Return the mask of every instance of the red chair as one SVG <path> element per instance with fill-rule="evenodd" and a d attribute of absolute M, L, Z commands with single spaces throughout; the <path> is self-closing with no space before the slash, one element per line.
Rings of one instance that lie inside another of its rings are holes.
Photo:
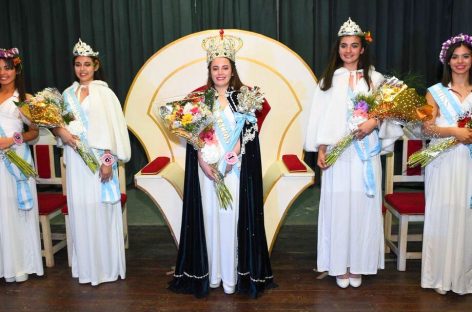
<path fill-rule="evenodd" d="M 385 185 L 385 194 L 383 203 L 386 209 L 384 223 L 384 228 L 386 248 L 386 252 L 390 250 L 397 255 L 397 270 L 402 271 L 406 271 L 406 259 L 421 259 L 421 252 L 411 252 L 407 251 L 407 245 L 409 241 L 422 242 L 422 234 L 408 234 L 410 222 L 424 222 L 425 205 L 424 192 L 402 192 L 394 191 L 394 183 L 417 182 L 424 182 L 424 176 L 423 171 L 420 167 L 414 168 L 407 168 L 406 162 L 410 155 L 424 146 L 424 142 L 420 140 L 410 140 L 404 136 L 403 140 L 402 163 L 401 174 L 394 174 L 394 154 L 392 153 L 386 156 Z M 398 235 L 392 234 L 392 216 L 398 219 Z"/>
<path fill-rule="evenodd" d="M 60 161 L 61 171 L 62 174 L 57 174 L 55 160 L 59 156 L 55 156 L 54 149 L 56 141 L 53 135 L 46 129 L 40 129 L 40 134 L 38 139 L 34 142 L 33 149 L 33 153 L 35 168 L 38 172 L 37 185 L 42 188 L 40 185 L 53 185 L 61 186 L 62 191 L 58 192 L 51 191 L 43 192 L 38 190 L 38 205 L 42 244 L 42 254 L 45 258 L 47 267 L 54 267 L 54 254 L 66 246 L 66 233 L 52 233 L 50 221 L 61 214 L 61 209 L 66 205 L 65 186 L 65 176 L 62 169 L 63 168 L 62 161 Z"/>

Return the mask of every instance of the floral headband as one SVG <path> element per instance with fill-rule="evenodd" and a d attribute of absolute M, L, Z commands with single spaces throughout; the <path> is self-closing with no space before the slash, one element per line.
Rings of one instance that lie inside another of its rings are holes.
<path fill-rule="evenodd" d="M 442 44 L 441 53 L 440 51 L 439 59 L 442 64 L 444 64 L 446 60 L 446 56 L 447 52 L 451 46 L 452 45 L 459 42 L 463 42 L 469 46 L 470 47 L 472 47 L 472 36 L 465 34 L 461 34 L 454 36 L 447 40 Z"/>
<path fill-rule="evenodd" d="M 11 59 L 15 67 L 19 65 L 20 67 L 20 71 L 22 68 L 22 62 L 21 57 L 20 57 L 18 48 L 12 48 L 7 50 L 5 49 L 0 49 L 0 58 Z"/>

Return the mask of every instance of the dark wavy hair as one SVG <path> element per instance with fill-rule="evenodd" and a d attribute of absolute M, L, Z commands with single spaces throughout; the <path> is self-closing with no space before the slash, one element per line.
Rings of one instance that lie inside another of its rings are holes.
<path fill-rule="evenodd" d="M 102 63 L 98 57 L 94 56 L 86 56 L 88 57 L 92 59 L 92 60 L 95 65 L 98 64 L 99 66 L 98 70 L 94 71 L 94 80 L 100 80 L 105 81 L 105 77 Z M 75 67 L 75 62 L 77 57 L 80 57 L 78 56 L 74 56 L 72 62 L 72 66 Z M 79 78 L 75 75 L 75 71 L 74 70 L 74 75 L 75 81 L 78 81 L 79 83 Z"/>
<path fill-rule="evenodd" d="M 15 69 L 16 73 L 15 82 L 14 80 L 15 86 L 15 87 L 18 91 L 19 95 L 19 100 L 21 101 L 25 101 L 26 99 L 26 95 L 24 77 L 22 60 L 20 61 L 22 62 L 15 65 L 14 62 L 13 58 L 5 58 L 1 57 L 0 59 L 4 60 L 6 64 L 7 68 L 14 69 Z"/>
<path fill-rule="evenodd" d="M 231 66 L 232 72 L 232 76 L 229 82 L 229 88 L 231 88 L 235 90 L 239 90 L 243 85 L 243 84 L 240 79 L 236 66 L 235 62 L 227 58 L 229 61 Z M 207 65 L 208 73 L 207 84 L 206 84 L 208 88 L 214 87 L 214 82 L 212 81 L 211 74 L 211 65 L 213 61 Z"/>
<path fill-rule="evenodd" d="M 443 72 L 441 82 L 443 86 L 447 87 L 450 82 L 452 81 L 452 73 L 450 65 L 450 61 L 453 55 L 455 50 L 461 46 L 467 47 L 472 54 L 472 46 L 471 46 L 466 43 L 462 41 L 451 45 L 448 50 L 447 50 L 443 67 Z M 472 66 L 469 70 L 469 84 L 472 84 Z"/>
<path fill-rule="evenodd" d="M 328 65 L 321 77 L 321 84 L 320 89 L 324 91 L 328 90 L 332 87 L 332 83 L 334 72 L 339 68 L 343 66 L 343 62 L 339 54 L 339 48 L 341 41 L 342 37 L 338 37 L 330 52 L 330 57 Z M 371 79 L 369 75 L 369 71 L 371 64 L 368 46 L 367 42 L 363 36 L 357 36 L 361 41 L 361 46 L 364 50 L 363 54 L 360 55 L 358 64 L 357 65 L 357 69 L 363 69 L 363 75 L 367 83 L 369 89 L 370 89 Z"/>

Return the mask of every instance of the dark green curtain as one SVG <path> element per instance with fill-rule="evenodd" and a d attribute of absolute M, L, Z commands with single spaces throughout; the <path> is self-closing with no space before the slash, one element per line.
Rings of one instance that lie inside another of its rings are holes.
<path fill-rule="evenodd" d="M 451 36 L 461 32 L 472 33 L 472 20 L 469 15 L 472 10 L 472 1 L 466 0 L 444 0 L 440 1 L 420 0 L 358 0 L 354 1 L 344 0 L 334 0 L 330 1 L 318 0 L 280 0 L 280 41 L 284 43 L 300 54 L 313 69 L 317 76 L 321 75 L 340 26 L 350 17 L 359 24 L 364 31 L 371 31 L 374 39 L 370 47 L 376 69 L 383 73 L 414 73 L 422 76 L 425 85 L 433 84 L 438 78 L 440 70 L 438 57 L 440 50 L 441 43 Z"/>
<path fill-rule="evenodd" d="M 374 38 L 371 48 L 375 66 L 382 73 L 412 73 L 421 75 L 425 86 L 430 85 L 437 81 L 440 70 L 438 58 L 441 43 L 452 35 L 461 32 L 472 33 L 472 0 L 355 0 L 136 0 L 0 0 L 0 48 L 18 47 L 24 58 L 27 89 L 31 94 L 47 86 L 54 86 L 61 90 L 72 83 L 71 49 L 80 37 L 99 51 L 109 85 L 123 103 L 134 76 L 148 58 L 165 45 L 183 36 L 206 29 L 237 28 L 257 32 L 280 41 L 298 53 L 314 71 L 317 76 L 321 75 L 340 26 L 349 16 L 361 25 L 362 29 L 371 31 Z M 146 163 L 145 154 L 136 139 L 132 137 L 133 158 L 127 166 L 128 181 L 132 181 L 132 175 Z"/>

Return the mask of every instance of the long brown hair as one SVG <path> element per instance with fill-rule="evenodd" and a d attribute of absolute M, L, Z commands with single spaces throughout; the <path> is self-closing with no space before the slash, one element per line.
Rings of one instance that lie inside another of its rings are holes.
<path fill-rule="evenodd" d="M 231 88 L 235 90 L 239 90 L 243 85 L 239 77 L 235 63 L 235 62 L 227 58 L 229 61 L 231 66 L 232 72 L 232 76 L 229 82 L 229 88 Z M 211 88 L 214 87 L 214 83 L 211 77 L 211 65 L 213 61 L 208 64 L 207 69 L 208 69 L 207 88 Z"/>
<path fill-rule="evenodd" d="M 441 82 L 443 86 L 447 87 L 448 85 L 452 80 L 452 73 L 450 64 L 449 64 L 455 50 L 461 46 L 467 47 L 472 54 L 472 46 L 471 46 L 466 43 L 462 41 L 451 45 L 447 51 L 443 67 L 443 73 L 442 77 Z M 469 84 L 472 84 L 472 66 L 469 70 Z"/>
<path fill-rule="evenodd" d="M 332 86 L 332 82 L 335 71 L 339 68 L 343 66 L 343 62 L 339 54 L 339 48 L 341 41 L 342 37 L 338 37 L 336 41 L 331 50 L 329 62 L 327 67 L 323 73 L 321 77 L 321 84 L 320 89 L 324 91 L 329 90 Z M 369 73 L 369 71 L 371 64 L 369 53 L 368 44 L 363 36 L 358 36 L 361 41 L 361 46 L 365 51 L 359 56 L 359 60 L 357 65 L 357 69 L 363 69 L 363 76 L 367 83 L 369 89 L 370 89 L 371 79 Z"/>
<path fill-rule="evenodd" d="M 6 58 L 2 57 L 1 59 L 5 61 L 7 68 L 15 69 L 16 73 L 16 75 L 14 83 L 15 87 L 18 91 L 19 95 L 19 100 L 21 101 L 25 101 L 26 99 L 25 83 L 24 81 L 23 66 L 21 58 L 20 57 L 20 62 L 15 65 L 14 60 L 14 58 Z M 14 57 L 18 57 L 20 56 L 16 56 Z"/>

